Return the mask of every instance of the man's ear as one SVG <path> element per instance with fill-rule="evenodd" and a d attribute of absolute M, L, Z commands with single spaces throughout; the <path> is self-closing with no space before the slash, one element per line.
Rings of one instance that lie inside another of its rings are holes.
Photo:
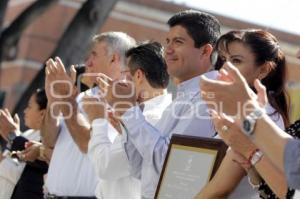
<path fill-rule="evenodd" d="M 40 113 L 42 120 L 43 121 L 46 114 L 46 110 L 48 109 L 42 109 L 44 110 L 40 110 Z"/>
<path fill-rule="evenodd" d="M 265 78 L 274 68 L 274 63 L 269 61 L 265 63 L 260 67 L 260 73 L 258 77 L 259 80 L 261 80 Z"/>
<path fill-rule="evenodd" d="M 134 74 L 135 75 L 133 75 L 137 82 L 135 83 L 142 84 L 143 83 L 145 76 L 144 72 L 140 69 L 137 69 Z"/>
<path fill-rule="evenodd" d="M 119 54 L 117 53 L 113 53 L 111 56 L 110 62 L 113 64 L 118 63 L 120 62 L 120 58 L 121 59 Z"/>
<path fill-rule="evenodd" d="M 202 46 L 203 51 L 202 49 L 202 55 L 210 58 L 211 54 L 213 51 L 213 46 L 210 44 L 204 44 L 206 45 Z"/>

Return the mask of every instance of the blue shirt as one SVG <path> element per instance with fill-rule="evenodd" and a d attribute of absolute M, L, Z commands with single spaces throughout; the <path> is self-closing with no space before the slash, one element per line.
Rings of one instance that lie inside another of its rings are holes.
<path fill-rule="evenodd" d="M 127 135 L 128 139 L 125 147 L 132 170 L 133 168 L 132 174 L 140 175 L 142 185 L 142 198 L 147 199 L 154 198 L 155 193 L 159 178 L 172 134 L 180 134 L 207 137 L 212 137 L 215 132 L 213 125 L 207 112 L 207 107 L 205 102 L 201 99 L 199 86 L 200 76 L 197 76 L 178 85 L 177 90 L 177 95 L 175 99 L 166 109 L 163 114 L 162 117 L 155 126 L 146 121 L 139 107 L 135 106 L 126 111 L 122 116 L 122 120 L 127 129 Z M 214 71 L 205 74 L 208 78 L 215 79 L 218 72 Z"/>

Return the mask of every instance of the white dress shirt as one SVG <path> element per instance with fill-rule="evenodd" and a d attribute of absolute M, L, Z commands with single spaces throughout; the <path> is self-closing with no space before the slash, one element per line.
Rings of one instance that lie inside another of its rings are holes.
<path fill-rule="evenodd" d="M 126 134 L 120 135 L 112 125 L 105 119 L 97 119 L 92 122 L 92 127 L 91 138 L 89 144 L 89 149 L 88 154 L 94 165 L 97 174 L 100 180 L 96 189 L 96 194 L 97 198 L 110 199 L 124 198 L 133 199 L 137 199 L 141 198 L 141 187 L 140 180 L 132 176 L 130 172 L 130 167 L 124 147 L 124 143 L 126 142 Z M 171 95 L 167 94 L 163 94 L 149 100 L 144 103 L 144 108 L 143 113 L 145 116 L 147 121 L 154 125 L 161 117 L 163 110 L 171 103 L 172 99 Z"/>
<path fill-rule="evenodd" d="M 11 198 L 14 188 L 18 181 L 23 171 L 26 164 L 25 162 L 21 162 L 21 163 L 16 162 L 9 157 L 5 157 L 0 163 L 0 199 L 7 199 Z M 22 134 L 21 135 L 29 140 L 38 141 L 40 141 L 41 137 L 40 136 L 40 131 L 31 129 L 29 130 L 28 130 Z"/>
<path fill-rule="evenodd" d="M 122 117 L 122 120 L 128 131 L 128 141 L 125 147 L 132 169 L 131 173 L 137 176 L 141 174 L 142 192 L 142 198 L 152 199 L 154 196 L 162 167 L 165 159 L 170 139 L 173 134 L 180 134 L 207 137 L 212 137 L 215 133 L 211 120 L 207 112 L 207 106 L 201 98 L 199 84 L 200 76 L 197 76 L 178 85 L 177 90 L 177 96 L 173 102 L 167 108 L 164 112 L 161 118 L 156 125 L 152 125 L 146 120 L 141 111 L 137 106 L 131 108 L 124 113 Z M 208 78 L 215 79 L 217 75 L 216 70 L 205 74 Z M 133 147 L 135 147 L 139 153 L 134 152 Z M 140 159 L 139 154 L 142 158 L 142 162 Z"/>
<path fill-rule="evenodd" d="M 60 130 L 51 159 L 49 166 L 48 173 L 46 180 L 46 188 L 49 193 L 59 196 L 75 196 L 90 197 L 95 195 L 95 191 L 98 179 L 95 173 L 94 168 L 87 154 L 82 153 L 74 141 L 64 121 L 65 120 L 61 120 L 61 126 Z M 79 103 L 84 95 L 82 92 L 77 98 L 77 102 Z"/>

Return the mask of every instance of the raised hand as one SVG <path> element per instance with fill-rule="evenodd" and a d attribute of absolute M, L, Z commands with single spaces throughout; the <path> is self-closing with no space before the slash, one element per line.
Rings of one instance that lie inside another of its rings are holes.
<path fill-rule="evenodd" d="M 0 112 L 0 132 L 2 137 L 7 140 L 7 135 L 8 137 L 9 132 L 18 132 L 20 128 L 20 122 L 19 118 L 17 114 L 15 114 L 14 118 L 13 118 L 8 110 L 9 109 L 1 109 Z"/>
<path fill-rule="evenodd" d="M 25 143 L 25 148 L 24 150 L 17 153 L 18 157 L 23 161 L 27 161 L 32 162 L 38 159 L 40 154 L 40 148 L 42 145 L 41 143 L 34 141 L 29 141 Z"/>
<path fill-rule="evenodd" d="M 265 108 L 265 107 L 268 103 L 268 99 L 266 91 L 266 87 L 259 81 L 261 80 L 256 79 L 254 82 L 254 86 L 257 92 L 257 101 L 261 108 Z"/>
<path fill-rule="evenodd" d="M 82 101 L 82 106 L 84 110 L 88 117 L 89 122 L 92 123 L 93 120 L 99 118 L 108 118 L 107 113 L 107 108 L 106 110 L 107 104 L 95 97 L 85 96 Z"/>
<path fill-rule="evenodd" d="M 241 74 L 238 69 L 229 62 L 226 62 L 223 66 L 221 71 L 217 80 L 212 80 L 207 78 L 203 76 L 201 78 L 200 85 L 202 93 L 202 97 L 208 104 L 212 108 L 217 110 L 217 112 L 223 112 L 230 115 L 234 115 L 238 114 L 246 108 L 252 108 L 252 106 L 257 105 L 257 97 L 255 93 L 251 89 L 248 85 L 245 78 Z M 252 105 L 249 107 L 246 105 Z M 240 115 L 243 116 L 244 114 Z"/>
<path fill-rule="evenodd" d="M 132 81 L 124 80 L 112 80 L 108 77 L 103 74 L 102 74 L 97 78 L 97 82 L 100 89 L 106 102 L 111 106 L 116 116 L 121 116 L 125 111 L 131 107 L 136 105 L 136 96 L 135 87 Z"/>
<path fill-rule="evenodd" d="M 73 90 L 74 86 L 73 85 L 74 83 L 72 79 L 67 73 L 64 65 L 59 57 L 56 57 L 54 61 L 51 57 L 46 63 L 46 81 L 45 86 L 46 92 L 48 99 L 53 100 L 58 99 L 62 100 L 66 100 L 71 97 L 73 96 Z"/>
<path fill-rule="evenodd" d="M 218 113 L 214 110 L 211 110 L 210 113 L 212 117 L 214 126 L 216 129 L 219 135 L 227 145 L 231 147 L 232 149 L 248 159 L 251 155 L 253 151 L 257 148 L 252 142 L 241 130 L 240 123 L 236 120 L 235 120 L 231 117 L 223 113 Z"/>

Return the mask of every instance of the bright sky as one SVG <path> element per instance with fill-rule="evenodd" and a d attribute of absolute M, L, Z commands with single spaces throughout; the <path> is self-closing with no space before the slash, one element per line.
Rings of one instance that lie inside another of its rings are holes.
<path fill-rule="evenodd" d="M 227 16 L 241 20 L 247 21 L 261 25 L 267 28 L 270 27 L 295 34 L 300 35 L 300 0 L 165 0 L 167 1 L 171 1 L 197 8 L 206 11 Z"/>

